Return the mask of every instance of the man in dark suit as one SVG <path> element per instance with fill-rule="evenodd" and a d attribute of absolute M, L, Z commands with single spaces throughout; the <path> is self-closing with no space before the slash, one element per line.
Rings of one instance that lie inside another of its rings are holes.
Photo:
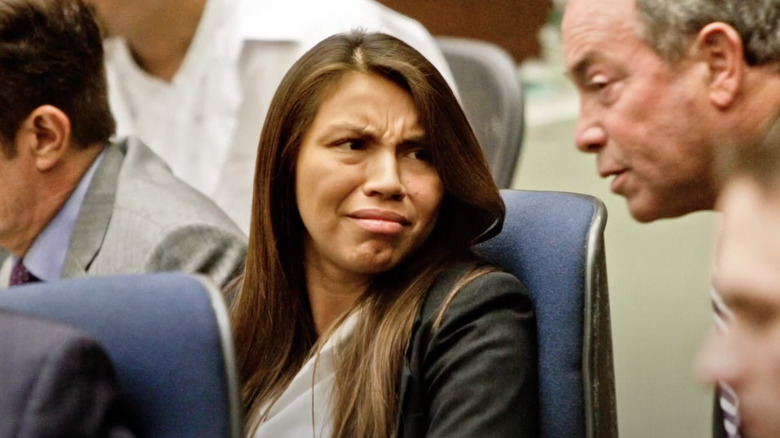
<path fill-rule="evenodd" d="M 133 437 L 131 433 L 124 425 L 117 404 L 117 383 L 111 363 L 102 348 L 86 333 L 66 325 L 0 309 L 0 409 L 0 438 L 110 437 L 115 438 Z"/>
<path fill-rule="evenodd" d="M 0 0 L 0 135 L 0 286 L 20 280 L 52 280 L 68 277 L 166 271 L 184 271 L 204 274 L 222 286 L 240 270 L 245 255 L 246 237 L 214 203 L 172 175 L 167 166 L 144 145 L 133 139 L 109 142 L 115 126 L 108 104 L 101 34 L 90 9 L 80 0 Z"/>

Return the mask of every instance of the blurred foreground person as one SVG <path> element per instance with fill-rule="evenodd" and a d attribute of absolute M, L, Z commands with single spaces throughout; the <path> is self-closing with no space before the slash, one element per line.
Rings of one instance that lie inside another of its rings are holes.
<path fill-rule="evenodd" d="M 79 0 L 0 0 L 0 125 L 0 277 L 0 285 L 91 275 L 125 274 L 158 271 L 184 271 L 204 274 L 219 285 L 240 273 L 246 248 L 244 235 L 213 202 L 173 176 L 165 164 L 145 146 L 133 138 L 109 143 L 114 126 L 107 99 L 101 34 L 89 8 Z"/>
<path fill-rule="evenodd" d="M 228 292 L 249 437 L 532 437 L 536 435 L 536 352 L 534 316 L 530 297 L 515 277 L 485 263 L 472 252 L 471 246 L 498 233 L 504 220 L 504 205 L 481 150 L 456 99 L 443 78 L 425 58 L 401 41 L 383 34 L 350 33 L 329 37 L 304 55 L 286 75 L 270 107 L 259 145 L 249 253 L 244 277 Z"/>
<path fill-rule="evenodd" d="M 715 284 L 729 312 L 721 325 L 711 332 L 699 357 L 698 372 L 701 378 L 711 383 L 719 381 L 727 383 L 738 394 L 743 436 L 753 438 L 774 438 L 780 436 L 780 227 L 780 121 L 758 147 L 727 150 L 724 166 L 727 180 L 718 204 L 723 214 L 721 235 L 715 269 Z"/>

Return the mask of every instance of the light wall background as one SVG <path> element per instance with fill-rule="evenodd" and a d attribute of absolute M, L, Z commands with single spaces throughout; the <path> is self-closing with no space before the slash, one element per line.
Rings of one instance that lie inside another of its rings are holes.
<path fill-rule="evenodd" d="M 619 433 L 622 438 L 691 438 L 711 436 L 712 390 L 701 385 L 694 379 L 693 364 L 700 342 L 711 326 L 709 295 L 709 270 L 717 221 L 716 213 L 696 213 L 682 218 L 641 225 L 630 217 L 624 199 L 609 192 L 609 181 L 598 178 L 594 156 L 581 153 L 574 147 L 573 138 L 577 114 L 577 98 L 572 88 L 554 79 L 552 86 L 527 88 L 525 140 L 512 188 L 577 192 L 594 195 L 604 202 L 608 210 L 606 243 L 616 378 Z"/>

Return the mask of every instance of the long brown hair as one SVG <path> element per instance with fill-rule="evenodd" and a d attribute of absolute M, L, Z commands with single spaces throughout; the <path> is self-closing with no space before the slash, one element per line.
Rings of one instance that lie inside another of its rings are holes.
<path fill-rule="evenodd" d="M 382 34 L 356 32 L 331 36 L 307 52 L 287 73 L 272 100 L 261 136 L 257 159 L 249 246 L 244 277 L 231 295 L 231 313 L 239 371 L 243 380 L 242 395 L 249 420 L 278 398 L 308 358 L 318 352 L 318 341 L 306 292 L 303 263 L 303 227 L 296 206 L 294 185 L 296 160 L 302 141 L 324 99 L 346 72 L 360 72 L 387 78 L 409 92 L 418 111 L 432 159 L 442 181 L 445 192 L 437 222 L 427 241 L 413 254 L 392 270 L 378 275 L 356 304 L 361 316 L 350 338 L 339 346 L 332 409 L 333 437 L 390 437 L 394 434 L 397 411 L 396 392 L 403 355 L 410 339 L 412 324 L 425 294 L 442 270 L 455 260 L 469 256 L 471 245 L 497 234 L 503 222 L 504 205 L 480 147 L 454 94 L 438 71 L 422 55 L 398 39 Z"/>

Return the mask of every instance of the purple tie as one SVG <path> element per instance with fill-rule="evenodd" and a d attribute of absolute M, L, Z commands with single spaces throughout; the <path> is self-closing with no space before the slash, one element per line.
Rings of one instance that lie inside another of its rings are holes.
<path fill-rule="evenodd" d="M 9 282 L 9 286 L 15 286 L 33 282 L 41 281 L 37 277 L 32 274 L 23 264 L 20 258 L 14 265 L 12 269 L 10 278 Z"/>

